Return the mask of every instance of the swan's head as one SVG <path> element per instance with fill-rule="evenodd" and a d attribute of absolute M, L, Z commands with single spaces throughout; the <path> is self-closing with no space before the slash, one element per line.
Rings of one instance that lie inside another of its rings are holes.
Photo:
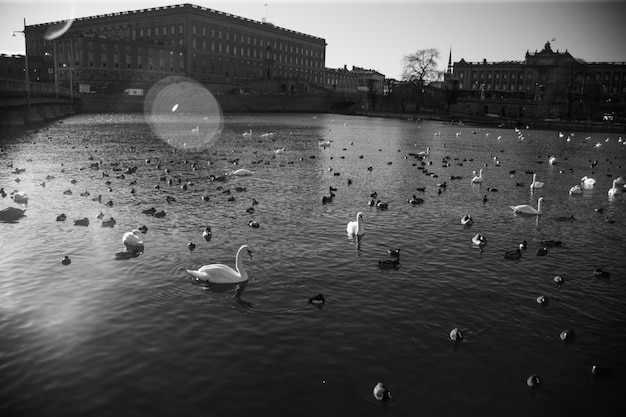
<path fill-rule="evenodd" d="M 357 220 L 363 220 L 363 216 L 361 212 L 357 213 Z"/>
<path fill-rule="evenodd" d="M 246 245 L 242 245 L 239 251 L 240 252 L 246 250 L 247 253 L 250 257 L 251 258 L 253 257 L 252 252 L 252 250 Z"/>
<path fill-rule="evenodd" d="M 132 230 L 132 233 L 136 236 L 140 237 L 142 233 L 140 230 L 136 229 Z"/>

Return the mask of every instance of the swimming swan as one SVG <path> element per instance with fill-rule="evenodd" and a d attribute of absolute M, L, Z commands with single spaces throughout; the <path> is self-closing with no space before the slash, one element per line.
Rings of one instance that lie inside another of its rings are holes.
<path fill-rule="evenodd" d="M 465 226 L 470 226 L 473 224 L 473 220 L 471 216 L 472 215 L 467 214 L 461 218 L 461 224 L 463 224 Z"/>
<path fill-rule="evenodd" d="M 484 170 L 480 169 L 478 175 L 473 177 L 471 181 L 473 183 L 479 183 L 483 182 L 482 171 Z"/>
<path fill-rule="evenodd" d="M 543 188 L 544 184 L 543 182 L 536 181 L 536 178 L 537 174 L 533 174 L 533 180 L 531 184 L 530 183 L 530 188 L 531 190 L 541 188 Z"/>
<path fill-rule="evenodd" d="M 617 184 L 618 180 L 616 178 L 614 181 L 613 179 L 612 189 L 611 187 L 608 191 L 608 197 L 611 198 L 615 198 L 617 195 L 619 191 L 619 187 L 618 189 Z"/>
<path fill-rule="evenodd" d="M 243 266 L 241 255 L 245 249 L 252 259 L 252 252 L 247 245 L 242 245 L 239 249 L 236 255 L 236 270 L 224 264 L 217 264 L 205 265 L 196 270 L 187 269 L 186 271 L 198 279 L 206 280 L 211 283 L 215 283 L 226 284 L 243 282 L 248 280 L 248 275 Z"/>
<path fill-rule="evenodd" d="M 583 186 L 583 188 L 588 189 L 593 188 L 593 187 L 596 182 L 596 180 L 595 179 L 590 177 L 585 176 L 581 178 L 581 182 Z"/>
<path fill-rule="evenodd" d="M 363 217 L 361 212 L 359 212 L 356 216 L 356 220 L 354 221 L 350 221 L 347 225 L 347 231 L 348 235 L 355 235 L 360 236 L 364 234 L 364 228 L 362 222 Z"/>
<path fill-rule="evenodd" d="M 137 229 L 135 229 L 130 232 L 125 232 L 122 238 L 122 242 L 127 251 L 135 252 L 138 251 L 143 251 L 144 247 L 144 243 L 141 237 L 141 232 Z"/>
<path fill-rule="evenodd" d="M 508 206 L 516 213 L 535 215 L 539 215 L 542 214 L 542 207 L 543 197 L 540 197 L 537 202 L 538 207 L 536 209 L 531 206 L 526 204 L 522 205 L 512 206 Z"/>

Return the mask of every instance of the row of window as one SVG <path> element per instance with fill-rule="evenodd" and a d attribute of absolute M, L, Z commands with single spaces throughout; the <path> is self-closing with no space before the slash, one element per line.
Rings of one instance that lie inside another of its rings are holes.
<path fill-rule="evenodd" d="M 524 80 L 525 73 L 528 80 L 532 80 L 533 73 L 529 71 L 525 72 L 517 71 L 487 72 L 479 71 L 459 71 L 459 79 L 462 80 L 467 79 L 471 74 L 471 81 L 466 82 L 474 82 L 493 79 L 500 80 L 500 76 L 503 80 L 512 79 Z M 626 80 L 626 72 L 622 71 L 616 72 L 601 72 L 586 73 L 585 78 L 586 81 L 591 81 L 618 82 L 621 80 Z"/>

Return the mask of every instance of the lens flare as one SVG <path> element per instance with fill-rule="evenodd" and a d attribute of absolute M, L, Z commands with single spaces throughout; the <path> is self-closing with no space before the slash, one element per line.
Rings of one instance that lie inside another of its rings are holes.
<path fill-rule="evenodd" d="M 210 91 L 194 80 L 180 76 L 172 76 L 163 79 L 156 83 L 147 93 L 144 104 L 144 115 L 153 132 L 161 139 L 173 147 L 180 149 L 196 149 L 209 147 L 217 141 L 222 130 L 223 119 L 220 105 Z"/>

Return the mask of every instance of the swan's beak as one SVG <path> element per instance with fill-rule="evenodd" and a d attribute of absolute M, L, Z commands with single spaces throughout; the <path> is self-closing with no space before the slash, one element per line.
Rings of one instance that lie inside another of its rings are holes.
<path fill-rule="evenodd" d="M 253 258 L 252 251 L 248 249 L 247 251 L 249 256 L 251 257 L 249 258 Z"/>

